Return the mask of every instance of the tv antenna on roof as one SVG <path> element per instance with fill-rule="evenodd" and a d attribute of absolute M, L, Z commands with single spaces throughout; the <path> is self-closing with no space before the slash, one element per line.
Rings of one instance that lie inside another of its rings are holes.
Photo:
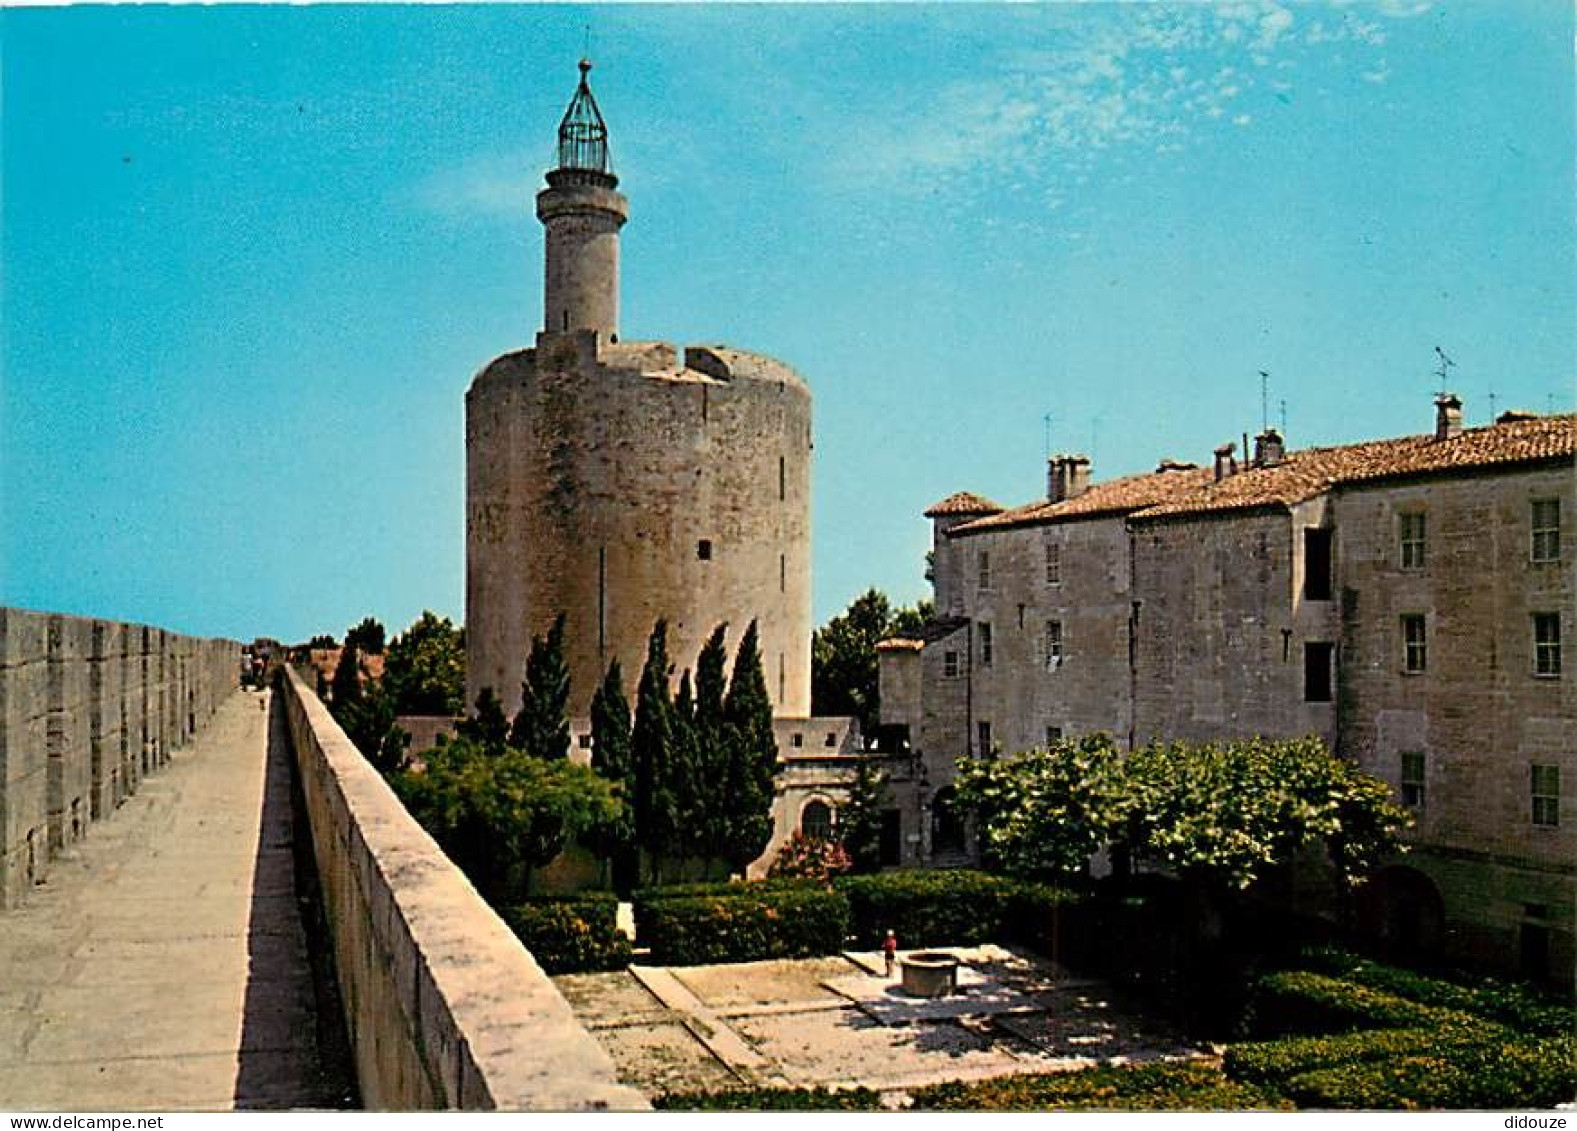
<path fill-rule="evenodd" d="M 1268 432 L 1269 428 L 1268 421 L 1268 383 L 1270 376 L 1269 371 L 1258 371 L 1260 377 L 1262 410 L 1262 433 Z"/>
<path fill-rule="evenodd" d="M 1279 401 L 1280 417 L 1280 428 L 1283 438 L 1287 433 L 1287 403 L 1284 398 Z"/>
<path fill-rule="evenodd" d="M 1044 453 L 1048 458 L 1051 454 L 1052 416 L 1049 412 L 1043 415 L 1044 435 Z"/>
<path fill-rule="evenodd" d="M 1439 377 L 1441 382 L 1440 395 L 1444 396 L 1448 392 L 1447 385 L 1449 369 L 1456 367 L 1456 363 L 1438 345 L 1434 348 L 1440 362 L 1439 367 L 1433 371 L 1434 375 Z"/>

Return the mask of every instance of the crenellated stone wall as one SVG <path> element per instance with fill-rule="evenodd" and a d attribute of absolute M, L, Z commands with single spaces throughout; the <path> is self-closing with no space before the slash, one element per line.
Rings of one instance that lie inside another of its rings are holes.
<path fill-rule="evenodd" d="M 87 834 L 90 823 L 108 815 L 137 788 L 143 777 L 168 761 L 171 751 L 185 744 L 239 681 L 239 645 L 230 641 L 182 636 L 146 626 L 0 607 L 0 909 L 15 905 L 31 886 L 47 878 L 53 858 Z"/>

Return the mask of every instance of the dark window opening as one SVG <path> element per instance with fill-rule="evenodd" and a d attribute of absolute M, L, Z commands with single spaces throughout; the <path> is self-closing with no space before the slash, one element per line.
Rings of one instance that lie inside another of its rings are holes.
<path fill-rule="evenodd" d="M 833 809 L 822 801 L 810 801 L 801 812 L 801 831 L 805 837 L 814 839 L 827 840 L 831 839 L 833 828 Z"/>
<path fill-rule="evenodd" d="M 780 501 L 786 500 L 786 462 L 785 457 L 780 456 L 779 461 L 779 485 Z"/>
<path fill-rule="evenodd" d="M 1401 791 L 1404 804 L 1411 808 L 1418 809 L 1424 808 L 1426 801 L 1426 760 L 1424 752 L 1410 752 L 1401 753 Z"/>
<path fill-rule="evenodd" d="M 1305 681 L 1304 698 L 1306 702 L 1330 702 L 1332 698 L 1332 668 L 1333 645 L 1328 642 L 1305 642 Z"/>
<path fill-rule="evenodd" d="M 791 736 L 791 745 L 796 748 L 804 747 L 804 737 L 802 733 L 793 733 Z"/>
<path fill-rule="evenodd" d="M 704 561 L 710 561 L 712 558 L 712 542 L 708 539 L 701 539 L 698 544 L 698 559 Z"/>
<path fill-rule="evenodd" d="M 1330 600 L 1332 596 L 1331 556 L 1332 542 L 1330 529 L 1306 528 L 1304 532 L 1304 598 L 1310 600 Z"/>
<path fill-rule="evenodd" d="M 837 737 L 835 732 L 829 732 L 826 736 L 824 745 L 829 748 L 835 748 L 837 744 Z"/>
<path fill-rule="evenodd" d="M 992 754 L 992 727 L 990 721 L 979 721 L 977 725 L 977 736 L 978 756 L 987 757 Z"/>

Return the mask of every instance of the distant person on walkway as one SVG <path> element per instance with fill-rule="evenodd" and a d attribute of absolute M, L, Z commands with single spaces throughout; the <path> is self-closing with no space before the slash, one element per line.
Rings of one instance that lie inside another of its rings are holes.
<path fill-rule="evenodd" d="M 886 975 L 889 979 L 893 977 L 896 963 L 897 941 L 895 934 L 892 930 L 888 930 L 882 944 L 882 949 L 884 957 Z"/>

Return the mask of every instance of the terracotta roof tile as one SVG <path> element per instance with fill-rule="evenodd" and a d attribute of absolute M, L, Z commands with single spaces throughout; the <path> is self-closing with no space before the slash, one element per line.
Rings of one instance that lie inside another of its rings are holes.
<path fill-rule="evenodd" d="M 958 492 L 934 504 L 923 513 L 926 518 L 961 515 L 986 515 L 995 514 L 1004 510 L 1001 506 L 981 496 L 968 492 Z"/>
<path fill-rule="evenodd" d="M 1565 415 L 1514 421 L 1467 430 L 1445 440 L 1423 435 L 1290 452 L 1282 463 L 1267 467 L 1249 467 L 1216 483 L 1212 477 L 1201 490 L 1145 509 L 1133 516 L 1140 520 L 1179 514 L 1290 506 L 1336 486 L 1548 460 L 1577 458 L 1577 416 Z"/>
<path fill-rule="evenodd" d="M 1273 466 L 1249 466 L 1217 483 L 1212 469 L 1161 470 L 1097 483 L 1076 498 L 1057 503 L 1041 501 L 997 513 L 954 527 L 949 535 L 960 536 L 1006 528 L 1123 513 L 1139 520 L 1176 515 L 1290 506 L 1335 487 L 1388 479 L 1560 459 L 1577 459 L 1577 416 L 1569 414 L 1508 420 L 1494 425 L 1467 430 L 1442 441 L 1430 434 L 1295 451 Z"/>
<path fill-rule="evenodd" d="M 1212 479 L 1213 473 L 1207 469 L 1188 468 L 1181 470 L 1154 471 L 1093 484 L 1077 497 L 1056 503 L 1041 501 L 1009 510 L 956 527 L 948 533 L 955 536 L 986 532 L 1003 528 L 1109 515 L 1129 513 L 1195 492 Z"/>

